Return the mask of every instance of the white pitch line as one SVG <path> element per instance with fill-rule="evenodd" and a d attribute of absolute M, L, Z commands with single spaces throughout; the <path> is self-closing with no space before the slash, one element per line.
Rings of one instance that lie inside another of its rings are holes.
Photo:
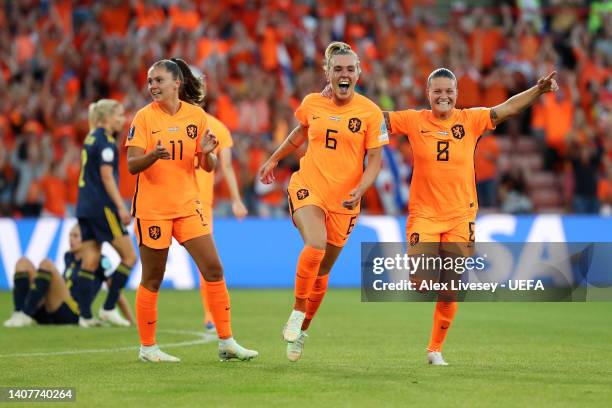
<path fill-rule="evenodd" d="M 71 355 L 84 354 L 99 353 L 116 352 L 138 350 L 141 346 L 130 346 L 128 347 L 124 347 L 100 349 L 91 349 L 71 350 L 51 352 L 16 353 L 14 354 L 0 354 L 0 358 L 13 357 L 35 357 L 48 356 Z M 156 332 L 178 334 L 194 335 L 199 338 L 196 340 L 172 343 L 164 344 L 159 345 L 162 348 L 171 348 L 184 347 L 194 345 L 210 343 L 217 340 L 217 336 L 211 334 L 198 332 L 175 330 L 159 330 Z"/>

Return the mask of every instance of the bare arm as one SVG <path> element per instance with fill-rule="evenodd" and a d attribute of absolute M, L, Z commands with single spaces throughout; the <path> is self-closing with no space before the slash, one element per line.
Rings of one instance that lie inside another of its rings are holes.
<path fill-rule="evenodd" d="M 125 225 L 129 225 L 131 221 L 131 217 L 125 207 L 118 188 L 117 184 L 113 175 L 113 170 L 112 166 L 107 164 L 100 165 L 100 171 L 102 182 L 106 191 L 117 208 L 121 222 Z"/>
<path fill-rule="evenodd" d="M 264 164 L 259 171 L 260 180 L 265 184 L 271 184 L 275 179 L 273 172 L 279 161 L 283 159 L 293 152 L 302 145 L 307 138 L 307 128 L 299 124 L 288 136 L 272 155 Z"/>
<path fill-rule="evenodd" d="M 202 152 L 199 156 L 199 163 L 201 168 L 208 172 L 213 171 L 216 166 L 217 162 L 217 158 L 214 150 L 218 145 L 218 141 L 214 134 L 210 133 L 210 129 L 207 129 L 204 133 L 201 140 L 201 146 Z"/>
<path fill-rule="evenodd" d="M 217 157 L 214 152 L 210 152 L 205 154 L 201 152 L 198 156 L 200 165 L 201 168 L 208 172 L 209 172 L 213 171 L 216 166 L 217 162 Z"/>
<path fill-rule="evenodd" d="M 381 168 L 382 154 L 382 147 L 372 148 L 367 150 L 367 165 L 360 182 L 358 186 L 348 194 L 352 197 L 348 200 L 346 200 L 342 203 L 345 208 L 352 209 L 360 202 L 362 196 L 371 186 L 374 182 Z"/>
<path fill-rule="evenodd" d="M 548 92 L 555 92 L 558 90 L 558 86 L 554 78 L 556 71 L 554 71 L 546 77 L 540 78 L 536 85 L 510 98 L 503 103 L 492 108 L 490 114 L 492 123 L 496 126 L 510 117 L 518 114 L 533 104 L 537 99 L 541 95 Z"/>
<path fill-rule="evenodd" d="M 158 159 L 169 160 L 171 156 L 167 149 L 163 147 L 159 139 L 156 147 L 148 153 L 146 154 L 143 148 L 133 146 L 129 146 L 127 151 L 128 169 L 130 173 L 134 175 L 145 170 L 155 163 Z"/>
<path fill-rule="evenodd" d="M 241 199 L 240 193 L 232 164 L 232 154 L 230 148 L 223 148 L 219 153 L 221 169 L 230 192 L 232 203 L 232 210 L 235 216 L 239 219 L 243 218 L 249 213 Z"/>

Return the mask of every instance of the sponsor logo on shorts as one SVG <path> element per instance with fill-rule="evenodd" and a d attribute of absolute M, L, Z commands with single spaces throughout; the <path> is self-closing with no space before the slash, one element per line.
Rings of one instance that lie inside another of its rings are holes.
<path fill-rule="evenodd" d="M 186 127 L 187 136 L 191 138 L 191 139 L 195 139 L 197 136 L 197 126 L 193 124 L 191 124 Z"/>
<path fill-rule="evenodd" d="M 151 239 L 156 240 L 160 238 L 161 234 L 161 230 L 159 226 L 152 226 L 150 227 L 149 228 L 149 235 Z"/>
<path fill-rule="evenodd" d="M 452 128 L 451 129 L 453 137 L 457 139 L 462 139 L 465 135 L 464 127 L 460 124 L 459 124 L 452 126 Z"/>
<path fill-rule="evenodd" d="M 420 240 L 420 236 L 419 233 L 411 233 L 409 241 L 410 241 L 410 245 L 412 246 L 416 245 L 419 241 Z"/>
<path fill-rule="evenodd" d="M 302 189 L 298 190 L 296 195 L 297 195 L 298 200 L 302 200 L 308 197 L 309 195 L 309 191 L 306 189 Z"/>
<path fill-rule="evenodd" d="M 361 120 L 358 118 L 350 118 L 348 124 L 348 128 L 354 133 L 358 132 L 360 130 L 361 126 Z"/>

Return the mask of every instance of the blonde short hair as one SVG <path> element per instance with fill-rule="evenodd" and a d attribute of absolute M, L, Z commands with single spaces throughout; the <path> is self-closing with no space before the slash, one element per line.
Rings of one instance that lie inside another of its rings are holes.
<path fill-rule="evenodd" d="M 98 123 L 106 118 L 112 114 L 113 112 L 120 104 L 119 102 L 113 99 L 101 99 L 96 102 L 90 103 L 88 111 L 88 118 L 90 131 L 94 130 L 98 127 Z"/>

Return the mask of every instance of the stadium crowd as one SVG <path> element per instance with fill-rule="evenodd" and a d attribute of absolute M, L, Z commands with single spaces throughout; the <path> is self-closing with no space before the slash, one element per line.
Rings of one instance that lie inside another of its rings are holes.
<path fill-rule="evenodd" d="M 273 185 L 264 185 L 256 180 L 257 169 L 296 124 L 293 112 L 306 94 L 323 89 L 321 72 L 322 52 L 331 40 L 348 41 L 359 54 L 363 69 L 358 90 L 386 110 L 426 107 L 425 82 L 433 68 L 448 67 L 457 75 L 459 94 L 457 107 L 494 106 L 533 84 L 542 75 L 556 69 L 560 91 L 546 95 L 529 111 L 497 128 L 493 136 L 482 139 L 477 148 L 476 176 L 481 208 L 512 213 L 555 211 L 586 213 L 610 212 L 612 197 L 612 2 L 575 0 L 444 2 L 434 0 L 322 1 L 315 0 L 229 1 L 149 0 L 46 0 L 0 1 L 0 107 L 0 216 L 73 215 L 77 198 L 81 143 L 88 131 L 87 108 L 90 102 L 107 96 L 123 102 L 129 119 L 149 101 L 146 85 L 147 68 L 154 60 L 179 56 L 192 64 L 192 69 L 207 78 L 206 109 L 227 125 L 234 139 L 234 165 L 244 199 L 254 216 L 285 216 L 288 177 L 298 164 L 299 154 L 282 162 Z M 411 149 L 405 139 L 395 139 L 385 152 L 383 167 L 375 186 L 365 195 L 364 212 L 371 214 L 401 214 L 406 208 L 411 170 Z M 120 191 L 127 202 L 131 199 L 136 179 L 128 173 L 123 144 L 127 131 L 120 137 L 121 151 Z M 225 183 L 216 183 L 216 215 L 231 215 L 231 204 Z"/>

